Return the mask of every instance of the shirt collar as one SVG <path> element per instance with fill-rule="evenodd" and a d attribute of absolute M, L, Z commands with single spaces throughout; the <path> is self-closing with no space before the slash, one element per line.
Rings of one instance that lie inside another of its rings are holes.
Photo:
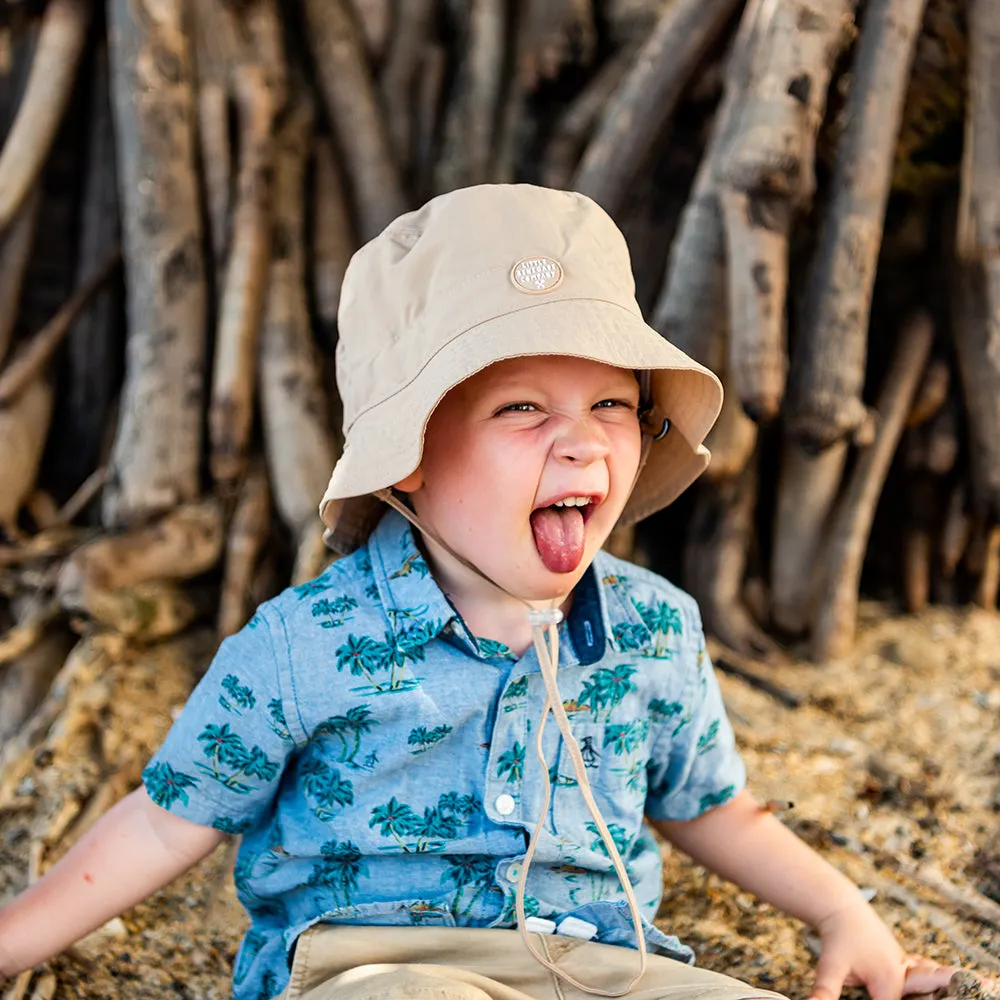
<path fill-rule="evenodd" d="M 627 578 L 621 574 L 622 564 L 603 551 L 597 553 L 590 571 L 596 582 L 606 634 L 616 652 L 642 651 L 652 644 L 653 636 L 631 599 Z"/>
<path fill-rule="evenodd" d="M 409 523 L 396 511 L 388 509 L 368 540 L 374 581 L 392 630 L 405 619 L 406 627 L 420 627 L 427 641 L 438 636 L 452 620 L 458 620 L 458 615 L 436 582 L 424 557 L 417 545 Z"/>
<path fill-rule="evenodd" d="M 404 614 L 408 626 L 421 626 L 427 639 L 436 637 L 450 625 L 450 631 L 472 655 L 489 660 L 488 651 L 479 649 L 476 639 L 470 635 L 460 617 L 436 582 L 424 557 L 417 546 L 411 525 L 397 512 L 389 509 L 370 537 L 369 546 L 374 580 L 391 626 Z M 652 642 L 652 636 L 630 598 L 626 580 L 618 574 L 619 564 L 610 560 L 606 553 L 600 551 L 575 588 L 573 606 L 564 627 L 580 665 L 593 664 L 605 654 L 608 643 L 618 652 L 643 649 Z"/>

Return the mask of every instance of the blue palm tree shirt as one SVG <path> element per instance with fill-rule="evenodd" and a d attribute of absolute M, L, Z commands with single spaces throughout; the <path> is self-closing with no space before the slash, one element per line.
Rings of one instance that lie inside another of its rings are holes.
<path fill-rule="evenodd" d="M 367 546 L 260 607 L 245 629 L 225 641 L 142 778 L 155 803 L 191 821 L 243 836 L 235 874 L 237 893 L 252 919 L 234 969 L 234 992 L 238 1000 L 267 1000 L 288 984 L 290 952 L 298 935 L 314 923 L 512 927 L 519 866 L 541 805 L 544 785 L 533 745 L 546 694 L 533 647 L 518 659 L 504 644 L 473 636 L 435 582 L 405 520 L 392 510 L 381 521 Z M 693 952 L 652 925 L 661 895 L 660 852 L 643 818 L 689 820 L 731 799 L 746 779 L 705 647 L 698 608 L 691 598 L 659 576 L 600 552 L 580 582 L 561 635 L 559 686 L 595 795 L 627 868 L 646 922 L 649 949 L 690 961 Z M 553 798 L 527 884 L 526 911 L 556 921 L 573 914 L 598 926 L 598 941 L 636 946 L 623 892 L 583 798 L 556 725 L 551 721 L 544 734 Z"/>

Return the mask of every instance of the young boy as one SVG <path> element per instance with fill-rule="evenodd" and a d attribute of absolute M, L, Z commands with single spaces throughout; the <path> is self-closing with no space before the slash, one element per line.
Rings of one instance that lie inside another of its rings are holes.
<path fill-rule="evenodd" d="M 49 874 L 0 912 L 0 971 L 9 975 L 47 957 L 173 879 L 231 834 L 243 835 L 235 882 L 252 921 L 235 966 L 235 994 L 240 1000 L 419 997 L 514 1000 L 600 995 L 741 1000 L 775 995 L 688 965 L 692 951 L 651 924 L 661 895 L 660 853 L 647 824 L 701 863 L 815 927 L 823 944 L 813 997 L 836 1000 L 844 982 L 865 984 L 876 1000 L 944 987 L 952 970 L 905 954 L 859 892 L 751 798 L 705 649 L 698 610 L 691 599 L 660 577 L 600 552 L 613 525 L 645 516 L 673 500 L 708 464 L 703 442 L 722 401 L 718 379 L 645 326 L 636 305 L 625 240 L 604 212 L 583 196 L 525 186 L 494 186 L 454 191 L 397 220 L 353 259 L 342 290 L 338 376 L 344 404 L 346 444 L 321 507 L 334 546 L 347 554 L 317 579 L 264 604 L 242 632 L 226 641 L 134 793 L 113 808 Z"/>

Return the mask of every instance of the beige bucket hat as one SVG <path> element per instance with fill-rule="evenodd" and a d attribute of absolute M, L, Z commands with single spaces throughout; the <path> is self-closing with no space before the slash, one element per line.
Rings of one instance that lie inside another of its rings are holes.
<path fill-rule="evenodd" d="M 402 216 L 354 254 L 344 277 L 338 318 L 337 381 L 343 404 L 345 445 L 320 506 L 329 546 L 346 554 L 364 543 L 385 507 L 372 493 L 392 486 L 419 467 L 426 424 L 437 403 L 453 387 L 495 361 L 529 355 L 565 355 L 586 358 L 624 368 L 650 372 L 651 410 L 645 421 L 656 438 L 619 523 L 632 523 L 669 504 L 706 469 L 710 455 L 703 442 L 721 407 L 722 388 L 716 376 L 675 347 L 644 322 L 634 294 L 634 281 L 624 236 L 602 208 L 582 194 L 527 185 L 484 185 L 451 191 Z"/>

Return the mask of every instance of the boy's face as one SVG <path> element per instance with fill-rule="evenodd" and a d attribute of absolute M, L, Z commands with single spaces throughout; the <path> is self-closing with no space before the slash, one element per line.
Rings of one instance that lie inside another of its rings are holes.
<path fill-rule="evenodd" d="M 427 426 L 420 468 L 396 486 L 409 494 L 419 518 L 460 555 L 509 592 L 532 601 L 565 597 L 579 580 L 612 529 L 628 498 L 640 459 L 639 388 L 633 372 L 584 359 L 555 356 L 540 356 L 506 360 L 493 364 L 450 391 L 435 410 Z"/>

